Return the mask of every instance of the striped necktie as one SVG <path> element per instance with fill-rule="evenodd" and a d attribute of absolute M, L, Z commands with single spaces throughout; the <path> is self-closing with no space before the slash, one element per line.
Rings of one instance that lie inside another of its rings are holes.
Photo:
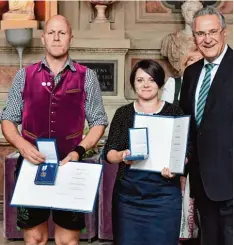
<path fill-rule="evenodd" d="M 197 109 L 196 118 L 197 126 L 199 126 L 201 122 L 205 106 L 208 94 L 210 88 L 211 78 L 211 71 L 215 65 L 216 64 L 210 63 L 209 63 L 205 65 L 206 71 L 202 84 L 200 89 L 199 94 L 197 105 Z"/>

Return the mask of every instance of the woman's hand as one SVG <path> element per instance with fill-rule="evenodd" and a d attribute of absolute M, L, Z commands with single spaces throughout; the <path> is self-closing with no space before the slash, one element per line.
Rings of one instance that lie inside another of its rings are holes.
<path fill-rule="evenodd" d="M 171 178 L 175 177 L 175 174 L 172 174 L 169 169 L 170 168 L 163 168 L 162 173 L 161 171 L 161 175 L 165 178 Z"/>
<path fill-rule="evenodd" d="M 129 160 L 125 160 L 125 157 L 131 154 L 130 150 L 126 149 L 127 150 L 122 151 L 122 160 L 125 164 L 130 165 L 134 164 L 135 162 L 136 161 Z"/>
<path fill-rule="evenodd" d="M 130 164 L 130 165 L 136 162 L 134 161 L 125 160 L 125 157 L 129 155 L 130 155 L 130 150 L 126 149 L 127 150 L 118 151 L 114 150 L 110 150 L 107 155 L 107 158 L 108 162 L 115 164 L 120 164 L 118 163 L 124 162 L 126 164 Z"/>

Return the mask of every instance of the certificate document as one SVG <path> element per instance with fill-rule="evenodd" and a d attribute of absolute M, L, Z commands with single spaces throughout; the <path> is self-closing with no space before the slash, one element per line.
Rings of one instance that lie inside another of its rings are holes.
<path fill-rule="evenodd" d="M 132 165 L 131 164 L 131 169 L 147 170 L 152 171 L 161 172 L 164 167 L 169 168 L 172 173 L 183 174 L 184 170 L 185 159 L 187 146 L 187 141 L 189 128 L 190 116 L 182 116 L 174 117 L 151 115 L 135 114 L 134 127 L 148 127 L 149 157 L 145 160 L 139 161 Z"/>
<path fill-rule="evenodd" d="M 11 205 L 16 206 L 22 206 L 44 208 L 49 208 L 67 210 L 85 212 L 93 212 L 93 211 L 102 171 L 102 164 L 75 162 L 68 162 L 67 164 L 58 167 L 57 177 L 54 185 L 35 185 L 34 181 L 37 170 L 37 165 L 32 164 L 25 160 L 24 160 L 19 174 L 13 195 L 11 202 Z"/>

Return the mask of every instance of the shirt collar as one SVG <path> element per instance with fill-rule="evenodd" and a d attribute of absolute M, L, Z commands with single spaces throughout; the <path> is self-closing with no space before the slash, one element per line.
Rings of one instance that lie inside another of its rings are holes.
<path fill-rule="evenodd" d="M 71 71 L 75 72 L 76 71 L 76 67 L 75 69 L 74 64 L 70 57 L 68 57 L 66 62 L 65 63 L 64 67 L 63 67 L 62 71 L 66 68 L 68 67 Z M 41 64 L 38 70 L 38 71 L 42 71 L 40 70 L 44 67 L 43 66 L 49 69 L 50 69 L 46 60 L 46 57 L 45 57 L 41 60 Z"/>
<path fill-rule="evenodd" d="M 220 64 L 228 48 L 228 45 L 226 44 L 223 51 L 212 63 L 217 65 L 221 65 Z M 204 66 L 209 63 L 211 63 L 205 59 L 204 60 Z"/>

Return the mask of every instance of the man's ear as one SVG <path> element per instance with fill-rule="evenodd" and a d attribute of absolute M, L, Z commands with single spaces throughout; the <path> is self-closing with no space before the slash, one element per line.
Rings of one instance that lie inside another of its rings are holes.
<path fill-rule="evenodd" d="M 42 33 L 41 36 L 41 41 L 44 46 L 45 44 L 44 37 L 44 33 Z"/>
<path fill-rule="evenodd" d="M 228 32 L 227 34 L 227 29 L 225 27 L 223 31 L 225 39 L 227 38 Z"/>
<path fill-rule="evenodd" d="M 70 39 L 70 46 L 72 44 L 74 36 L 71 34 Z"/>

